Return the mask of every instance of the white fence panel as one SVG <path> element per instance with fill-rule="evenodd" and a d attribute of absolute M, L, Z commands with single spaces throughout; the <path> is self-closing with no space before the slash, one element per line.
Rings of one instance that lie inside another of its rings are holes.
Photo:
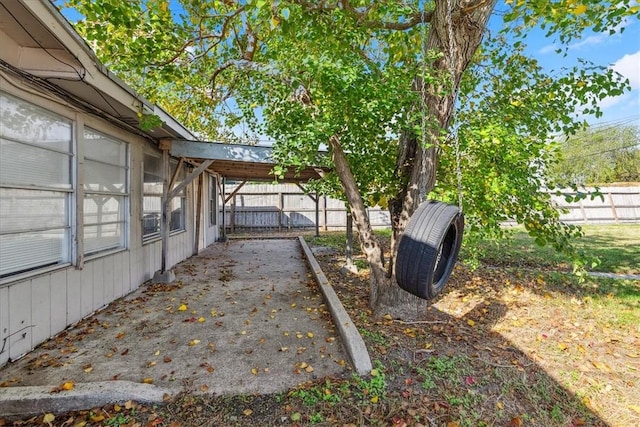
<path fill-rule="evenodd" d="M 225 206 L 225 223 L 228 230 L 276 230 L 314 228 L 316 224 L 316 202 L 299 187 L 294 184 L 244 184 Z M 561 215 L 561 220 L 570 223 L 599 223 L 636 222 L 640 221 L 640 186 L 631 187 L 603 187 L 599 189 L 604 197 L 587 198 L 576 203 L 568 204 L 563 196 L 552 195 L 552 199 L 558 208 L 568 210 Z M 341 200 L 320 196 L 318 203 L 318 226 L 324 230 L 344 229 L 346 225 L 346 207 Z M 367 209 L 372 226 L 377 228 L 390 227 L 390 215 L 387 210 L 376 207 Z M 225 198 L 229 196 L 238 185 L 227 185 Z M 564 194 L 573 195 L 569 189 Z"/>

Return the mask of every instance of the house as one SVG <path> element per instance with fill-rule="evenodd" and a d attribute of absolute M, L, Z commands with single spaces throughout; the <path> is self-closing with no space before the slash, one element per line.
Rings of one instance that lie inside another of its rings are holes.
<path fill-rule="evenodd" d="M 171 280 L 171 267 L 219 240 L 219 190 L 224 179 L 271 179 L 270 148 L 203 142 L 157 105 L 151 104 L 106 69 L 84 41 L 49 0 L 0 0 L 0 366 L 26 353 L 45 340 L 153 278 L 160 281 Z M 163 124 L 151 130 L 141 129 L 140 118 L 152 115 L 159 117 Z M 319 176 L 317 170 L 310 168 L 297 175 L 287 175 L 293 181 Z"/>

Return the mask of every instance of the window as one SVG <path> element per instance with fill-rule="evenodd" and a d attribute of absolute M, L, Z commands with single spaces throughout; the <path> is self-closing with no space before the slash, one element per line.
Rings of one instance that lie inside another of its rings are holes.
<path fill-rule="evenodd" d="M 186 223 L 185 219 L 186 205 L 186 189 L 184 189 L 170 201 L 169 209 L 171 217 L 170 222 L 170 230 L 173 231 L 185 230 Z M 175 182 L 174 187 L 178 185 L 184 180 L 186 175 L 184 166 L 178 172 Z M 172 159 L 170 162 L 172 177 L 175 172 L 178 163 Z"/>
<path fill-rule="evenodd" d="M 36 106 L 0 92 L 0 219 L 0 276 L 6 276 L 46 266 L 71 262 L 71 199 L 73 191 L 72 180 L 72 137 L 73 131 L 72 122 Z"/>
<path fill-rule="evenodd" d="M 144 161 L 143 196 L 143 215 L 142 226 L 144 239 L 151 238 L 159 235 L 160 231 L 161 217 L 161 206 L 163 179 L 162 176 L 162 165 L 161 158 L 148 154 L 144 154 Z"/>
<path fill-rule="evenodd" d="M 216 177 L 212 175 L 209 175 L 209 225 L 213 226 L 217 225 L 217 212 L 218 208 L 217 197 L 216 185 L 217 185 Z"/>
<path fill-rule="evenodd" d="M 84 129 L 84 149 L 85 153 L 84 176 L 84 246 L 85 254 L 91 254 L 107 250 L 126 247 L 128 201 L 129 194 L 128 183 L 128 171 L 127 144 L 111 138 L 90 129 Z"/>
<path fill-rule="evenodd" d="M 163 178 L 161 157 L 151 154 L 145 153 L 144 158 L 143 201 L 143 238 L 148 239 L 158 237 L 161 229 L 162 195 Z M 169 208 L 170 214 L 170 231 L 177 231 L 185 229 L 185 221 L 186 191 L 184 190 L 171 200 Z M 182 167 L 177 176 L 174 186 L 179 184 L 185 178 L 185 171 Z M 173 158 L 170 161 L 171 176 L 172 176 L 178 164 Z"/>

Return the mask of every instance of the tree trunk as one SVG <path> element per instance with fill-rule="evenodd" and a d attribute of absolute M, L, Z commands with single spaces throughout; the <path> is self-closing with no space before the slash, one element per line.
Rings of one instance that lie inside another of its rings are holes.
<path fill-rule="evenodd" d="M 412 214 L 436 184 L 437 157 L 443 134 L 449 126 L 453 113 L 455 101 L 461 78 L 481 42 L 488 20 L 495 6 L 495 0 L 437 0 L 425 43 L 425 50 L 434 50 L 444 53 L 441 57 L 427 66 L 444 77 L 449 86 L 445 87 L 433 86 L 425 86 L 419 77 L 415 78 L 413 84 L 415 90 L 420 92 L 423 104 L 415 108 L 421 108 L 426 120 L 424 140 L 414 133 L 403 133 L 400 138 L 399 149 L 396 164 L 396 173 L 407 182 L 402 189 L 390 202 L 389 207 L 393 231 L 391 246 L 391 255 L 387 268 L 390 283 L 379 283 L 375 305 L 376 311 L 390 311 L 401 318 L 414 311 L 416 318 L 424 314 L 424 303 L 418 303 L 395 284 L 394 263 L 398 243 Z"/>

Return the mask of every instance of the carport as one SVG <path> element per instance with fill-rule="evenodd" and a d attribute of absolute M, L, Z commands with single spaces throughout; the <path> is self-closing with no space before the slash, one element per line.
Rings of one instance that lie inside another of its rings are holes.
<path fill-rule="evenodd" d="M 273 148 L 266 146 L 262 146 L 170 139 L 161 139 L 158 147 L 162 150 L 163 174 L 162 217 L 161 233 L 162 241 L 162 252 L 161 269 L 154 277 L 155 282 L 171 282 L 174 278 L 174 274 L 166 269 L 170 226 L 170 202 L 175 197 L 194 180 L 201 177 L 203 172 L 210 172 L 221 176 L 222 180 L 218 182 L 223 204 L 222 209 L 223 214 L 226 204 L 240 189 L 247 181 L 272 181 L 276 178 L 271 171 L 276 164 L 273 158 Z M 279 181 L 294 183 L 304 190 L 303 184 L 312 179 L 320 179 L 327 169 L 314 166 L 308 166 L 301 169 L 290 167 Z M 196 243 L 200 237 L 200 218 L 203 210 L 202 191 L 199 190 L 196 203 Z M 177 172 L 185 162 L 196 168 L 176 186 Z M 224 188 L 227 179 L 241 182 L 227 198 L 225 198 Z M 319 195 L 308 195 L 315 202 L 316 234 L 319 235 Z M 179 166 L 171 177 L 169 158 L 179 158 Z M 222 218 L 223 237 L 225 228 L 225 214 Z"/>

